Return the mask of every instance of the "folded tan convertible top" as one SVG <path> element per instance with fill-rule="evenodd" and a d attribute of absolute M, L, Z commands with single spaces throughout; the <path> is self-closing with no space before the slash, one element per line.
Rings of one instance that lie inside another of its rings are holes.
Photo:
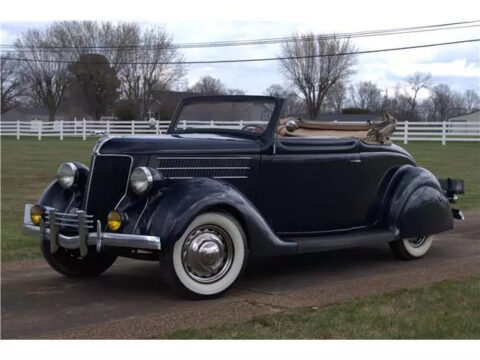
<path fill-rule="evenodd" d="M 372 121 L 365 123 L 359 123 L 319 122 L 307 121 L 297 118 L 292 117 L 281 119 L 278 131 L 278 136 L 295 137 L 353 137 L 358 138 L 368 143 L 387 144 L 391 144 L 390 136 L 395 131 L 396 125 L 396 119 L 389 114 L 385 114 Z M 285 125 L 290 120 L 294 120 L 298 127 L 292 131 L 288 131 Z"/>

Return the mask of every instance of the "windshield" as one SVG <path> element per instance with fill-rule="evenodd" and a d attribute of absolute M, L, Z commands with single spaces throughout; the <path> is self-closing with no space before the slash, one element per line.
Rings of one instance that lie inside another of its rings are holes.
<path fill-rule="evenodd" d="M 208 131 L 226 130 L 252 133 L 260 135 L 264 133 L 268 125 L 275 107 L 275 102 L 263 100 L 235 101 L 221 101 L 195 102 L 183 105 L 172 129 L 174 133 L 183 132 Z"/>

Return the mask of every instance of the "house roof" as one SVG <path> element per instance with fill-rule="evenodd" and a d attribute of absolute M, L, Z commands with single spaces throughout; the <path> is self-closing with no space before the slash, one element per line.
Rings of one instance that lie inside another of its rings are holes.
<path fill-rule="evenodd" d="M 480 119 L 480 110 L 478 110 L 473 112 L 461 115 L 454 117 L 448 119 L 450 120 L 474 120 L 479 121 Z"/>
<path fill-rule="evenodd" d="M 48 116 L 49 112 L 48 108 L 44 107 L 27 107 L 17 106 L 12 109 L 14 109 L 22 113 L 27 115 L 31 115 Z M 60 111 L 57 111 L 56 114 L 57 116 L 61 116 L 65 115 Z"/>

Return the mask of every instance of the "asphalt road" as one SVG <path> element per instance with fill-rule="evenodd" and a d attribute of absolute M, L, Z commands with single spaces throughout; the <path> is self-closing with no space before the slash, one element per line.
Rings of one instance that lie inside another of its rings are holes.
<path fill-rule="evenodd" d="M 455 230 L 438 236 L 428 255 L 424 259 L 413 261 L 394 260 L 387 246 L 372 246 L 299 257 L 276 259 L 253 264 L 231 291 L 222 298 L 206 301 L 189 301 L 176 297 L 159 279 L 159 266 L 155 263 L 121 259 L 102 276 L 92 279 L 68 279 L 58 274 L 42 262 L 7 264 L 2 267 L 1 291 L 1 338 L 146 338 L 179 328 L 210 325 L 230 321 L 244 321 L 256 315 L 287 310 L 299 307 L 322 306 L 351 298 L 416 286 L 453 278 L 462 278 L 480 273 L 480 214 L 469 213 L 465 222 L 457 222 Z"/>

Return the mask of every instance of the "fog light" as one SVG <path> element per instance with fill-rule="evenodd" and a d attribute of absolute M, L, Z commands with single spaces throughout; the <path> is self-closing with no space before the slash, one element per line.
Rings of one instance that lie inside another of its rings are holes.
<path fill-rule="evenodd" d="M 30 217 L 33 224 L 38 226 L 40 224 L 40 220 L 41 220 L 44 214 L 44 210 L 42 206 L 38 205 L 33 205 L 30 211 Z"/>
<path fill-rule="evenodd" d="M 121 228 L 122 224 L 124 221 L 124 216 L 120 213 L 116 211 L 110 211 L 107 217 L 107 225 L 110 230 L 115 231 L 119 230 Z"/>

